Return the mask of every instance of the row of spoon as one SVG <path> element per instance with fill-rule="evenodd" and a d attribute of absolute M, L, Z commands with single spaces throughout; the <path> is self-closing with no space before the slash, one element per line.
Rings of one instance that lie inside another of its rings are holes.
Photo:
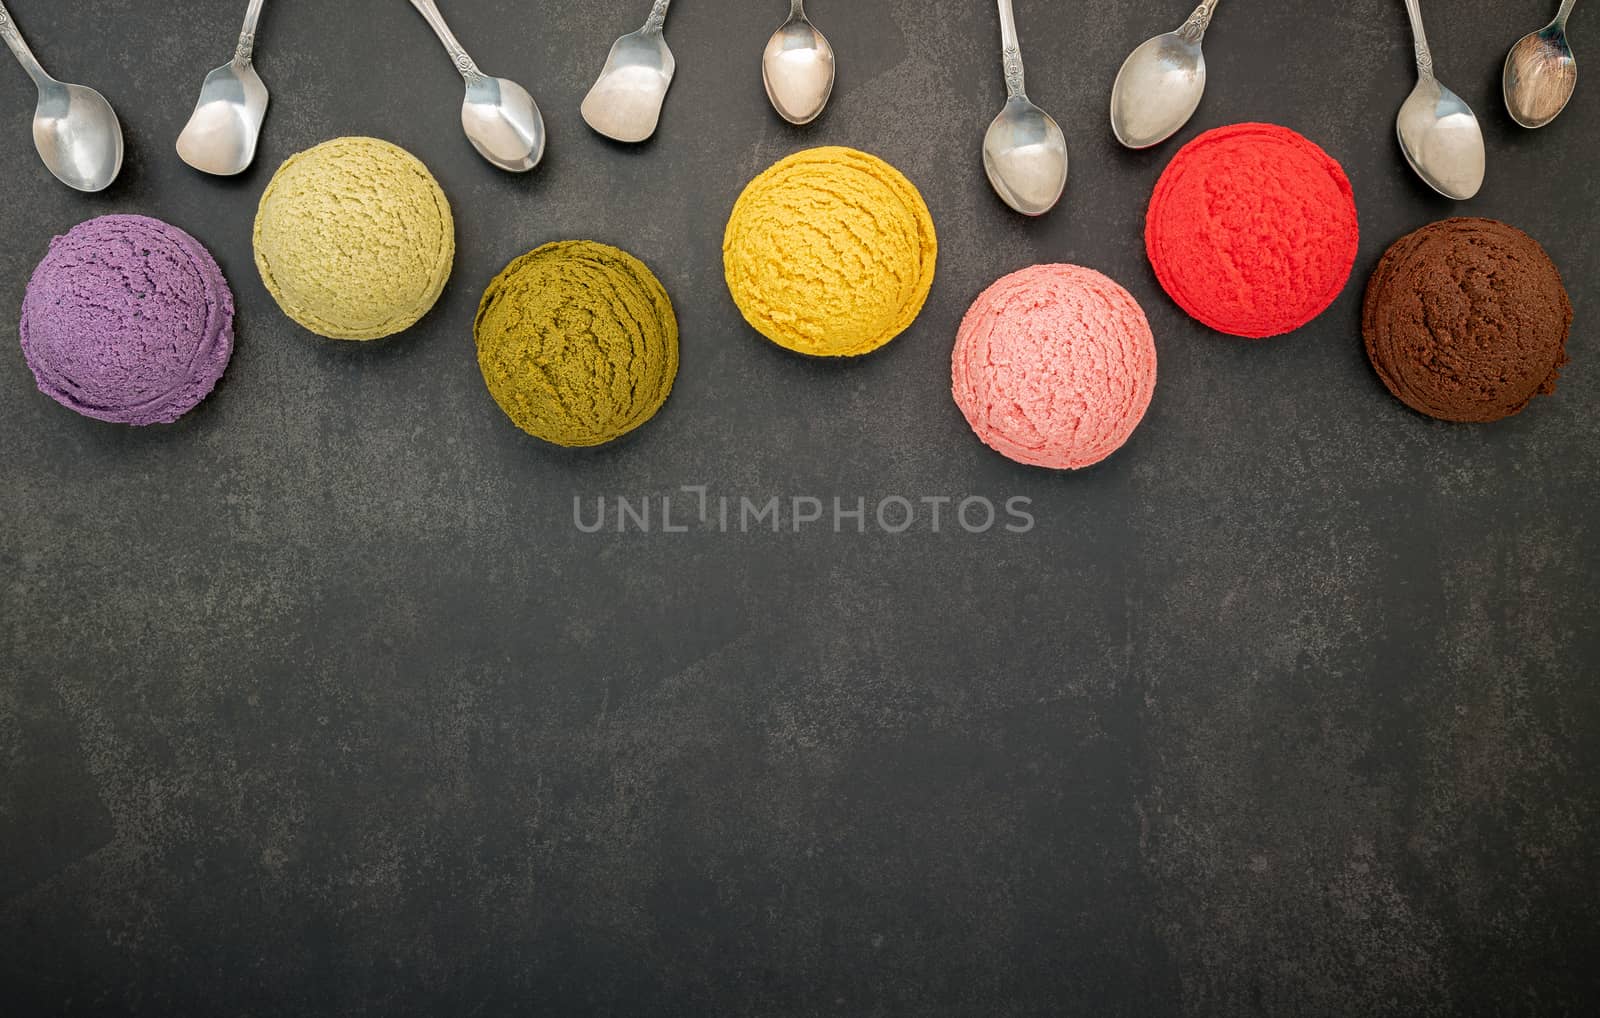
<path fill-rule="evenodd" d="M 1027 99 L 1013 0 L 998 0 L 1008 100 L 985 134 L 982 159 L 993 189 L 1012 208 L 1031 217 L 1047 212 L 1058 202 L 1067 178 L 1068 158 L 1064 135 L 1056 121 Z M 1145 148 L 1164 141 L 1186 124 L 1201 100 L 1207 76 L 1201 42 L 1219 0 L 1202 0 L 1181 27 L 1140 44 L 1124 62 L 1113 87 L 1110 113 L 1113 133 L 1126 147 Z M 108 102 L 94 88 L 57 81 L 43 70 L 0 1 L 0 36 L 36 84 L 39 95 L 33 126 L 34 142 L 45 165 L 64 183 L 81 191 L 98 191 L 110 185 L 120 170 L 124 150 L 120 124 Z M 1405 0 L 1414 36 L 1419 81 L 1397 115 L 1396 130 L 1405 159 L 1429 186 L 1454 199 L 1470 198 L 1480 188 L 1485 167 L 1482 131 L 1466 102 L 1435 79 L 1418 0 Z M 269 92 L 252 65 L 255 31 L 264 0 L 250 0 L 233 59 L 210 72 L 177 145 L 180 157 L 200 171 L 234 175 L 252 163 Z M 643 28 L 618 39 L 580 109 L 587 123 L 599 133 L 623 142 L 641 142 L 653 134 L 676 64 L 662 32 L 670 0 L 655 0 Z M 448 27 L 434 0 L 410 0 L 441 40 L 467 85 L 461 114 L 464 131 L 475 148 L 492 164 L 516 173 L 533 169 L 543 156 L 544 120 L 531 96 L 516 82 L 483 74 Z M 763 84 L 776 111 L 792 124 L 810 123 L 825 107 L 834 83 L 834 51 L 804 14 L 803 0 L 791 0 L 790 18 L 769 39 L 762 60 Z M 1509 112 L 1523 127 L 1543 127 L 1565 107 L 1576 85 L 1576 66 L 1564 29 L 1576 0 L 1563 0 L 1552 23 L 1518 41 L 1506 56 L 1502 92 Z"/>
<path fill-rule="evenodd" d="M 1178 29 L 1146 40 L 1123 62 L 1112 88 L 1109 117 L 1114 136 L 1126 147 L 1142 150 L 1167 140 L 1189 121 L 1202 97 L 1207 77 L 1202 42 L 1219 0 L 1203 0 Z M 987 132 L 983 151 L 986 172 L 995 191 L 1012 209 L 1030 216 L 1041 215 L 1055 206 L 1066 184 L 1068 160 L 1065 139 L 1057 123 L 1026 98 L 1012 0 L 999 0 L 1004 68 L 1008 93 L 1006 104 Z M 1486 163 L 1481 128 L 1466 102 L 1436 80 L 1418 0 L 1405 0 L 1413 34 L 1419 80 L 1397 115 L 1396 131 L 1404 158 L 1421 179 L 1440 194 L 1456 199 L 1470 199 L 1481 187 Z M 1576 85 L 1576 64 L 1564 30 L 1576 0 L 1563 0 L 1549 25 L 1520 39 L 1507 54 L 1502 76 L 1503 97 L 1510 116 L 1519 124 L 1532 129 L 1548 124 L 1568 103 Z"/>
<path fill-rule="evenodd" d="M 254 33 L 263 0 L 251 0 L 234 59 L 209 73 L 194 111 L 178 143 L 179 154 L 194 168 L 218 175 L 237 174 L 251 163 L 267 103 L 267 91 L 250 62 Z M 490 163 L 509 172 L 528 172 L 542 160 L 546 130 L 539 108 L 526 89 L 512 80 L 483 73 L 452 31 L 434 0 L 409 0 L 439 38 L 466 85 L 461 115 L 464 133 L 477 151 Z M 614 42 L 600 76 L 581 105 L 582 116 L 595 131 L 622 142 L 641 142 L 653 134 L 677 64 L 664 39 L 664 24 L 671 0 L 654 0 L 644 26 Z M 770 39 L 763 57 L 763 79 L 774 108 L 791 123 L 804 124 L 818 117 L 832 90 L 835 63 L 831 47 L 805 16 L 802 0 L 791 0 L 791 15 Z"/>
<path fill-rule="evenodd" d="M 4 3 L 0 1 L 0 36 L 36 84 L 39 98 L 33 123 L 34 142 L 44 164 L 60 181 L 77 190 L 94 193 L 108 187 L 120 172 L 124 152 L 121 125 L 111 105 L 93 88 L 58 81 L 46 73 L 22 37 Z M 269 92 L 253 65 L 254 38 L 265 0 L 250 0 L 232 59 L 207 74 L 191 116 L 177 140 L 178 155 L 193 168 L 213 175 L 235 175 L 252 163 L 269 101 Z M 544 120 L 527 90 L 511 80 L 484 74 L 454 35 L 433 0 L 410 0 L 439 38 L 466 83 L 461 122 L 469 142 L 489 163 L 512 172 L 527 172 L 541 161 L 545 142 Z M 655 0 L 643 29 L 616 40 L 600 77 L 582 104 L 583 118 L 598 132 L 624 142 L 639 142 L 653 134 L 676 64 L 661 34 L 670 0 Z M 763 54 L 763 80 L 774 109 L 790 123 L 807 124 L 820 114 L 832 91 L 835 59 L 830 44 L 805 16 L 802 0 L 791 0 L 791 15 L 773 35 Z"/>
<path fill-rule="evenodd" d="M 664 37 L 664 23 L 671 0 L 655 0 L 643 27 L 615 41 L 600 75 L 581 104 L 581 114 L 592 130 L 620 142 L 637 144 L 653 134 L 677 65 Z M 835 56 L 830 44 L 807 18 L 802 0 L 791 0 L 790 17 L 771 35 L 762 56 L 762 80 L 770 102 L 783 119 L 795 125 L 808 124 L 821 114 L 832 92 L 835 76 Z"/>

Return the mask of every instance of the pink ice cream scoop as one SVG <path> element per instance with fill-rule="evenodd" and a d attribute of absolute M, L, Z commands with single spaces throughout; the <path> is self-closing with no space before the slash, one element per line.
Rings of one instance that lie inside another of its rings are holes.
<path fill-rule="evenodd" d="M 1074 265 L 1056 264 L 1031 266 L 997 280 L 975 300 L 960 325 L 952 359 L 952 396 L 983 443 L 1017 462 L 1058 469 L 1077 469 L 1099 462 L 1123 445 L 1144 415 L 1154 391 L 1157 351 L 1143 310 L 1125 289 L 1097 271 Z"/>

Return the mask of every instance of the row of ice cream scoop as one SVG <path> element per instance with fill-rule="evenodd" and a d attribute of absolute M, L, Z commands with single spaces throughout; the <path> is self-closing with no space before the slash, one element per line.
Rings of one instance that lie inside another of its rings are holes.
<path fill-rule="evenodd" d="M 1340 164 L 1309 139 L 1280 125 L 1243 124 L 1207 131 L 1180 150 L 1158 180 L 1147 211 L 1144 246 L 1157 282 L 1188 315 L 1222 334 L 1260 339 L 1294 331 L 1320 315 L 1344 290 L 1356 256 L 1358 228 L 1353 192 Z M 821 357 L 867 356 L 907 330 L 922 312 L 934 279 L 939 249 L 933 219 L 917 187 L 892 165 L 852 148 L 827 147 L 792 153 L 751 180 L 733 204 L 723 237 L 723 271 L 730 296 L 753 330 L 797 354 Z M 27 285 L 20 327 L 21 347 L 43 393 L 86 416 L 126 424 L 170 423 L 200 403 L 222 375 L 232 351 L 233 294 L 210 254 L 188 233 L 151 218 L 116 215 L 90 220 L 55 239 Z M 1573 313 L 1558 271 L 1537 242 L 1511 226 L 1485 219 L 1450 219 L 1423 227 L 1391 245 L 1367 285 L 1362 326 L 1367 353 L 1383 384 L 1415 411 L 1451 421 L 1490 421 L 1514 414 L 1556 385 Z M 1089 467 L 1123 446 L 1143 418 L 1156 386 L 1156 342 L 1143 309 L 1125 287 L 1087 266 L 1046 264 L 1011 272 L 977 295 L 957 330 L 951 365 L 953 398 L 982 442 L 1018 462 L 1058 469 Z M 593 240 L 549 243 L 514 259 L 485 289 L 473 324 L 477 358 L 488 392 L 514 424 L 546 442 L 580 448 L 612 442 L 650 420 L 667 400 L 679 367 L 678 323 L 667 291 L 642 260 Z M 376 138 L 339 138 L 290 157 L 265 187 L 254 223 L 254 257 L 263 285 L 287 316 L 312 333 L 338 340 L 374 340 L 406 330 L 430 311 L 450 276 L 456 248 L 451 206 L 432 174 L 412 154 Z"/>

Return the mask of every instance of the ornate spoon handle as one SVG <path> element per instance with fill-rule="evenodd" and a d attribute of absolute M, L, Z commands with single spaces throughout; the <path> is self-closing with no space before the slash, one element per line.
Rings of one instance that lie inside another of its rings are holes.
<path fill-rule="evenodd" d="M 1430 80 L 1433 76 L 1433 64 L 1424 29 L 1419 0 L 1404 0 L 1409 16 L 1414 39 L 1414 47 L 1419 78 Z"/>
<path fill-rule="evenodd" d="M 1198 43 L 1202 40 L 1211 20 L 1215 9 L 1220 0 L 1202 0 L 1189 17 L 1183 26 L 1175 33 L 1189 42 Z"/>
<path fill-rule="evenodd" d="M 250 0 L 236 48 L 234 62 L 241 64 L 247 64 L 252 60 L 256 29 L 265 0 Z"/>
<path fill-rule="evenodd" d="M 421 13 L 444 46 L 458 70 L 468 85 L 475 84 L 484 77 L 473 60 L 453 34 L 433 0 L 410 0 L 412 6 Z"/>
<path fill-rule="evenodd" d="M 663 27 L 671 0 L 655 0 L 643 30 L 660 31 Z"/>
<path fill-rule="evenodd" d="M 4 4 L 0 1 L 0 34 L 20 64 L 38 86 L 42 88 L 54 80 L 44 70 L 22 37 Z"/>
<path fill-rule="evenodd" d="M 1012 4 L 1012 0 L 998 0 L 1003 52 L 1003 62 L 1008 98 L 1025 98 L 1024 79 L 1024 71 L 1017 28 Z"/>

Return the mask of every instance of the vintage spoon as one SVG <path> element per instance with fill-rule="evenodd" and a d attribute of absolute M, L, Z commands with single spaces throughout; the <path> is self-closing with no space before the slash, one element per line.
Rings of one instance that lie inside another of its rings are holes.
<path fill-rule="evenodd" d="M 1439 193 L 1457 200 L 1472 198 L 1481 187 L 1485 168 L 1485 150 L 1480 124 L 1463 99 L 1435 80 L 1431 56 L 1426 39 L 1418 0 L 1405 0 L 1413 32 L 1418 82 L 1400 109 L 1396 123 L 1397 135 L 1406 160 L 1421 179 Z"/>
<path fill-rule="evenodd" d="M 511 172 L 526 172 L 536 166 L 542 157 L 545 141 L 544 123 L 535 102 L 524 88 L 512 81 L 483 74 L 452 33 L 433 0 L 409 0 L 422 15 L 443 44 L 467 85 L 461 116 L 464 132 L 474 148 L 493 165 Z"/>
<path fill-rule="evenodd" d="M 268 91 L 252 64 L 255 31 L 264 0 L 250 0 L 233 59 L 208 73 L 190 119 L 177 140 L 177 150 L 183 161 L 197 170 L 216 175 L 236 175 L 252 163 L 269 99 Z"/>
<path fill-rule="evenodd" d="M 1576 0 L 1563 0 L 1555 17 L 1545 28 L 1523 37 L 1509 51 L 1503 68 L 1503 95 L 1508 112 L 1520 126 L 1536 129 L 1549 123 L 1562 111 L 1574 92 L 1577 74 L 1575 58 L 1565 34 L 1566 23 Z"/>
<path fill-rule="evenodd" d="M 805 16 L 802 0 L 791 0 L 791 16 L 770 38 L 763 53 L 762 72 L 766 92 L 775 110 L 788 122 L 798 125 L 808 124 L 822 113 L 831 94 L 835 78 L 835 57 L 830 44 Z"/>
<path fill-rule="evenodd" d="M 984 168 L 993 188 L 1005 203 L 1023 215 L 1038 216 L 1050 210 L 1060 198 L 1067 178 L 1068 156 L 1063 132 L 1051 117 L 1027 99 L 1024 88 L 1024 70 L 1011 0 L 999 0 L 1004 66 L 1008 97 L 1002 110 L 987 129 L 983 145 Z"/>
<path fill-rule="evenodd" d="M 61 182 L 80 191 L 97 192 L 109 186 L 120 172 L 123 156 L 123 138 L 117 115 L 99 92 L 85 86 L 60 82 L 47 74 L 27 46 L 4 4 L 0 1 L 0 35 L 37 86 L 38 100 L 32 129 L 35 145 L 44 164 Z"/>
<path fill-rule="evenodd" d="M 1203 0 L 1178 30 L 1147 39 L 1126 58 L 1113 84 L 1110 112 L 1112 130 L 1119 143 L 1135 149 L 1148 148 L 1167 139 L 1186 124 L 1202 99 L 1207 73 L 1202 47 L 1203 37 L 1219 0 Z"/>
<path fill-rule="evenodd" d="M 664 38 L 663 29 L 670 0 L 656 0 L 643 27 L 616 40 L 600 75 L 582 102 L 581 113 L 585 121 L 598 133 L 621 142 L 643 142 L 656 130 L 663 102 L 675 72 L 675 59 Z"/>

